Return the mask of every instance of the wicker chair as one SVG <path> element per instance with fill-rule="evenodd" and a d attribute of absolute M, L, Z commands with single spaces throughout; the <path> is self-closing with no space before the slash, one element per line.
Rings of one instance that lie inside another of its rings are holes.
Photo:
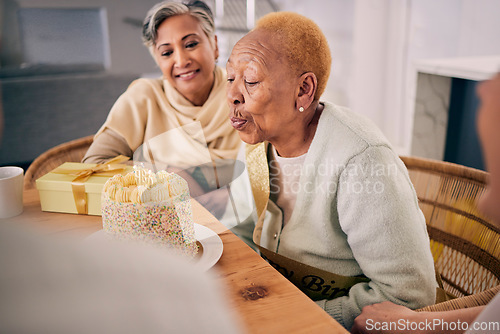
<path fill-rule="evenodd" d="M 65 162 L 80 162 L 93 141 L 93 135 L 80 138 L 61 144 L 50 149 L 38 156 L 30 165 L 26 171 L 24 179 L 24 188 L 27 189 L 35 188 L 36 180 L 58 166 Z"/>
<path fill-rule="evenodd" d="M 451 163 L 414 157 L 401 157 L 407 168 L 418 197 L 420 206 L 424 214 L 431 243 L 431 250 L 434 258 L 435 266 L 442 279 L 442 287 L 446 293 L 457 298 L 446 302 L 425 307 L 420 311 L 439 311 L 485 305 L 500 289 L 500 229 L 491 223 L 478 212 L 476 204 L 485 189 L 488 173 L 475 169 Z"/>

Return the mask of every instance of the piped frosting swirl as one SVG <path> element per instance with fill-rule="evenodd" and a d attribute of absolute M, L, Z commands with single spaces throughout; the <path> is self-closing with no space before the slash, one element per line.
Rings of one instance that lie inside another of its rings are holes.
<path fill-rule="evenodd" d="M 118 174 L 109 179 L 104 186 L 103 190 L 109 197 L 109 198 L 118 202 L 128 203 L 128 202 L 141 204 L 151 202 L 160 202 L 168 200 L 182 194 L 189 193 L 187 182 L 183 178 L 176 174 L 165 171 L 153 172 L 144 168 L 134 167 L 134 171 L 125 175 Z"/>

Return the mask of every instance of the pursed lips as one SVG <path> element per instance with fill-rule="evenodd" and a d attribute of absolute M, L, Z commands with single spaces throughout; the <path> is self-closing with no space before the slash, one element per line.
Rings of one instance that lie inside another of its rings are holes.
<path fill-rule="evenodd" d="M 232 126 L 237 130 L 241 130 L 248 121 L 246 119 L 238 117 L 233 116 L 229 118 Z"/>

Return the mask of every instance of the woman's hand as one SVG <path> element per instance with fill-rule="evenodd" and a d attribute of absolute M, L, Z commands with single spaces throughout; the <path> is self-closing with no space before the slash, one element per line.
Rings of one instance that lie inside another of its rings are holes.
<path fill-rule="evenodd" d="M 387 301 L 381 303 L 370 305 L 363 308 L 361 313 L 354 321 L 351 333 L 404 333 L 423 334 L 427 333 L 446 334 L 456 334 L 463 333 L 484 309 L 486 306 L 482 306 L 439 312 L 419 312 L 413 311 L 403 306 L 397 305 Z"/>
<path fill-rule="evenodd" d="M 176 173 L 186 180 L 188 184 L 191 197 L 198 201 L 202 206 L 218 219 L 220 219 L 224 213 L 228 202 L 229 195 L 228 191 L 226 187 L 224 187 L 206 192 L 202 188 L 198 183 L 191 175 L 191 174 L 184 170 L 172 168 L 169 168 L 168 171 Z"/>
<path fill-rule="evenodd" d="M 229 194 L 227 188 L 223 187 L 224 188 L 217 189 L 195 198 L 199 203 L 213 215 L 218 219 L 220 219 L 224 213 L 228 202 Z"/>
<path fill-rule="evenodd" d="M 387 301 L 385 302 L 379 303 L 363 307 L 362 312 L 354 321 L 354 324 L 350 333 L 425 333 L 425 331 L 413 330 L 409 329 L 409 323 L 414 323 L 422 321 L 418 319 L 425 313 L 419 313 L 411 310 L 411 309 Z"/>

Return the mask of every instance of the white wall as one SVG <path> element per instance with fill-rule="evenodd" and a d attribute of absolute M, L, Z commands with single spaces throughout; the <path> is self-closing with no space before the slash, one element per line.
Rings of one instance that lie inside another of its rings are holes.
<path fill-rule="evenodd" d="M 500 2 L 496 0 L 441 0 L 437 1 L 431 0 L 410 1 L 412 13 L 412 34 L 410 38 L 411 51 L 416 56 L 425 56 L 429 54 L 435 54 L 439 57 L 466 56 L 478 56 L 498 54 L 500 50 L 500 22 L 499 18 L 500 10 Z"/>
<path fill-rule="evenodd" d="M 349 86 L 352 76 L 353 29 L 354 9 L 354 2 L 347 0 L 273 0 L 278 6 L 281 11 L 293 11 L 311 18 L 322 30 L 328 40 L 332 57 L 332 67 L 328 84 L 322 99 L 337 103 L 345 106 L 349 105 Z"/>
<path fill-rule="evenodd" d="M 390 141 L 396 148 L 400 146 L 401 130 L 401 124 L 405 123 L 405 114 L 403 113 L 406 90 L 405 80 L 407 61 L 407 39 L 409 28 L 409 19 L 411 12 L 408 5 L 410 0 L 379 0 L 375 1 L 357 0 L 355 6 L 353 44 L 353 75 L 349 92 L 351 110 L 371 118 L 381 129 Z"/>

